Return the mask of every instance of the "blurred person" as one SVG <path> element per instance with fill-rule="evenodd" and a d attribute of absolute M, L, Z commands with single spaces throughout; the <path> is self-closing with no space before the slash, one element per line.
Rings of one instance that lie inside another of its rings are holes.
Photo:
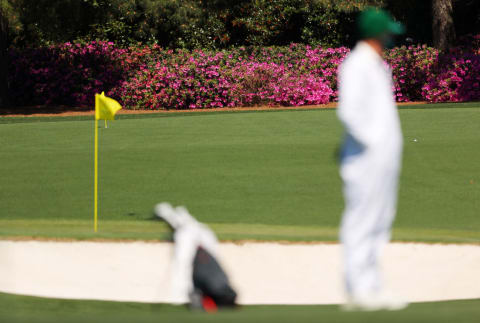
<path fill-rule="evenodd" d="M 379 259 L 382 249 L 390 240 L 392 224 L 395 218 L 398 188 L 398 181 L 401 165 L 403 141 L 400 122 L 394 98 L 392 76 L 391 72 L 382 58 L 383 49 L 393 47 L 393 37 L 404 32 L 404 26 L 394 21 L 388 13 L 379 9 L 370 8 L 361 12 L 357 20 L 357 26 L 360 40 L 339 67 L 339 104 L 337 114 L 344 127 L 344 137 L 340 159 L 340 175 L 342 179 L 345 204 L 340 229 L 340 237 L 343 247 L 344 275 L 347 298 L 346 310 L 396 310 L 405 308 L 408 304 L 387 291 L 383 287 L 379 264 Z"/>
<path fill-rule="evenodd" d="M 218 241 L 214 233 L 205 225 L 199 222 L 190 214 L 186 208 L 181 206 L 174 208 L 168 203 L 160 203 L 155 206 L 154 211 L 155 215 L 165 221 L 173 229 L 174 251 L 174 256 L 172 270 L 172 295 L 174 304 L 184 304 L 189 303 L 191 309 L 199 309 L 211 312 L 216 311 L 218 307 L 234 307 L 237 294 L 231 287 L 227 276 L 218 262 Z"/>

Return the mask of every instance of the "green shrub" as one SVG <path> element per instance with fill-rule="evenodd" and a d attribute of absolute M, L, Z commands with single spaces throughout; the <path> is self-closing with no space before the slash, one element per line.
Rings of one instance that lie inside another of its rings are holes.
<path fill-rule="evenodd" d="M 221 49 L 236 46 L 258 46 L 287 45 L 291 43 L 302 43 L 326 46 L 338 46 L 352 43 L 353 18 L 356 12 L 368 4 L 382 4 L 382 0 L 335 1 L 331 0 L 35 0 L 7 0 L 16 11 L 22 27 L 16 38 L 17 46 L 39 46 L 72 41 L 84 43 L 95 40 L 111 41 L 122 47 L 127 47 L 138 43 L 149 44 L 156 43 L 163 47 L 194 49 Z"/>

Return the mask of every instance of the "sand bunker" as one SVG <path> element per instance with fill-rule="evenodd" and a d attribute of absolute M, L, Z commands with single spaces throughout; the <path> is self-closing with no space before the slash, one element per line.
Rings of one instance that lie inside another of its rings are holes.
<path fill-rule="evenodd" d="M 168 243 L 133 242 L 129 243 L 94 242 L 0 241 L 0 292 L 60 298 L 147 302 L 170 302 L 169 274 L 172 245 Z M 335 244 L 222 243 L 220 250 L 223 264 L 231 277 L 233 285 L 238 289 L 240 304 L 335 304 L 344 302 L 341 275 L 340 246 Z M 395 243 L 388 245 L 383 256 L 386 285 L 411 302 L 480 298 L 480 245 L 439 245 L 408 243 Z"/>

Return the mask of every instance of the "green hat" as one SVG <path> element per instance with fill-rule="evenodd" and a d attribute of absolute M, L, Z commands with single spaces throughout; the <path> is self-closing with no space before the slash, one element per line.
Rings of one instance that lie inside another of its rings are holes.
<path fill-rule="evenodd" d="M 357 26 L 360 38 L 361 39 L 378 38 L 386 34 L 398 35 L 405 33 L 405 28 L 400 22 L 395 22 L 388 12 L 381 9 L 373 8 L 368 8 L 360 13 L 357 22 Z"/>

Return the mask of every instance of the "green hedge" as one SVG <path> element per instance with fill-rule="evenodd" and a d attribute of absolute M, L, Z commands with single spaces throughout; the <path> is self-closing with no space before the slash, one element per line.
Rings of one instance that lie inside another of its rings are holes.
<path fill-rule="evenodd" d="M 330 47 L 352 44 L 353 19 L 357 11 L 370 4 L 382 4 L 385 0 L 342 0 L 338 1 L 326 0 L 34 0 L 6 0 L 15 10 L 14 15 L 19 18 L 21 26 L 12 30 L 16 46 L 32 46 L 47 45 L 64 42 L 89 42 L 95 40 L 108 40 L 125 47 L 138 43 L 156 43 L 163 47 L 174 48 L 188 48 L 220 49 L 235 46 L 257 46 L 286 45 L 293 42 Z"/>

